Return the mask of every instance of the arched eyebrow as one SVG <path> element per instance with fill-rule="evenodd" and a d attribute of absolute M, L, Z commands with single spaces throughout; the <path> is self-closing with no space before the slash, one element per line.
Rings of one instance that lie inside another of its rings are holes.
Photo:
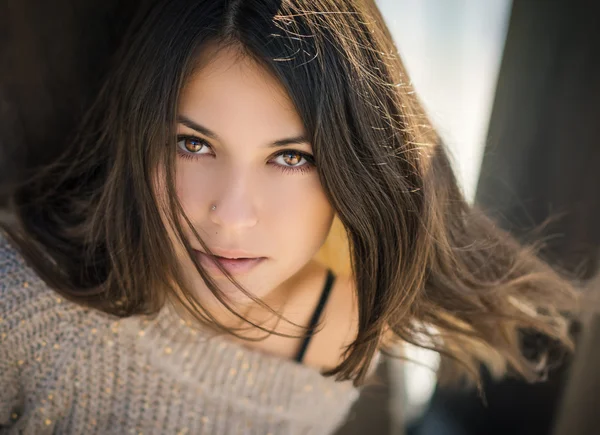
<path fill-rule="evenodd" d="M 187 127 L 196 131 L 212 139 L 220 141 L 219 137 L 216 133 L 183 115 L 179 115 L 177 119 L 179 123 L 183 124 Z M 298 136 L 292 137 L 277 140 L 267 145 L 270 147 L 281 147 L 286 146 L 292 144 L 298 145 L 303 144 L 310 145 L 310 141 L 303 134 Z"/>

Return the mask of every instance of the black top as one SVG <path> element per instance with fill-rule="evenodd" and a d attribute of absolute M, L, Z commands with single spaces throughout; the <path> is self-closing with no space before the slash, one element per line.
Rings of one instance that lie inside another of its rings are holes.
<path fill-rule="evenodd" d="M 295 360 L 298 362 L 302 362 L 304 356 L 307 349 L 315 327 L 318 322 L 324 307 L 326 303 L 330 293 L 332 287 L 335 280 L 335 276 L 331 270 L 332 269 L 328 269 L 326 281 L 318 304 L 313 314 L 309 327 L 307 334 L 303 341 L 299 352 Z"/>

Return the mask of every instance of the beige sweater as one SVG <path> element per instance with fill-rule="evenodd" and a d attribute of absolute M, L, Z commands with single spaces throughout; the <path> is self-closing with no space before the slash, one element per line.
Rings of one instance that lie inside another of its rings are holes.
<path fill-rule="evenodd" d="M 66 301 L 44 284 L 24 262 L 22 258 L 0 232 L 0 433 L 49 434 L 258 434 L 330 434 L 344 421 L 349 409 L 358 396 L 358 391 L 349 381 L 339 382 L 324 377 L 315 369 L 234 343 L 222 337 L 196 332 L 166 308 L 153 320 L 139 316 L 122 319 Z"/>

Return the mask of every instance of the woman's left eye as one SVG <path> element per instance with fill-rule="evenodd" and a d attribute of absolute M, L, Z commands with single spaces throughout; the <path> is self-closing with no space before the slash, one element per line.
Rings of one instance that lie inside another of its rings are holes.
<path fill-rule="evenodd" d="M 304 172 L 310 170 L 314 165 L 314 158 L 312 155 L 298 151 L 292 150 L 286 150 L 277 154 L 273 160 L 274 164 L 284 171 L 299 171 Z"/>
<path fill-rule="evenodd" d="M 295 167 L 300 166 L 307 163 L 308 161 L 302 153 L 295 151 L 284 151 L 276 156 L 275 161 L 283 166 Z"/>

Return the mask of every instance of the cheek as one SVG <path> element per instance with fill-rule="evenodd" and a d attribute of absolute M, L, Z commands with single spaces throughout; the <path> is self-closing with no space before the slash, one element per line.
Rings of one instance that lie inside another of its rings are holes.
<path fill-rule="evenodd" d="M 334 212 L 325 195 L 317 176 L 312 174 L 310 177 L 290 176 L 290 180 L 274 183 L 270 187 L 271 193 L 268 197 L 269 209 L 269 227 L 276 238 L 278 245 L 282 245 L 296 252 L 302 252 L 310 256 L 314 255 L 325 241 L 332 224 Z"/>
<path fill-rule="evenodd" d="M 209 183 L 210 175 L 207 170 L 198 170 L 198 166 L 187 162 L 183 162 L 178 158 L 176 174 L 176 190 L 177 196 L 182 206 L 186 213 L 190 217 L 197 215 L 210 200 L 210 193 L 207 188 L 215 183 Z"/>

